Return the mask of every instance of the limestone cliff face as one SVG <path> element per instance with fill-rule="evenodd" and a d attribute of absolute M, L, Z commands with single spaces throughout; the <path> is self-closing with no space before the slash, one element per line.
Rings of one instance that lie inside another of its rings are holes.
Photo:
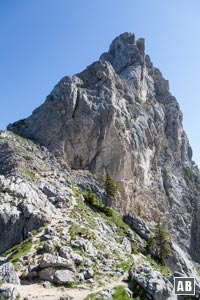
<path fill-rule="evenodd" d="M 198 254 L 200 242 L 198 214 L 200 201 L 200 177 L 198 169 L 192 160 L 192 151 L 182 125 L 182 115 L 177 100 L 170 94 L 168 81 L 163 78 L 161 72 L 154 67 L 150 59 L 145 53 L 144 39 L 135 40 L 134 34 L 124 33 L 115 39 L 111 44 L 108 52 L 101 55 L 100 60 L 94 63 L 82 72 L 73 76 L 66 76 L 58 83 L 42 105 L 34 111 L 31 116 L 8 126 L 8 129 L 23 136 L 39 142 L 66 162 L 71 168 L 89 170 L 101 181 L 107 169 L 111 171 L 119 187 L 119 194 L 113 205 L 124 213 L 141 207 L 143 216 L 150 222 L 160 213 L 168 225 L 173 238 L 191 254 L 194 259 L 200 261 Z"/>

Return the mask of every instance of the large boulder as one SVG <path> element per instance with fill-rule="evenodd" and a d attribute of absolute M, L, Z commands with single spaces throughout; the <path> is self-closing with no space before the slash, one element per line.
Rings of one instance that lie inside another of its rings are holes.
<path fill-rule="evenodd" d="M 6 263 L 0 266 L 0 282 L 3 282 L 15 284 L 20 284 L 20 281 L 18 276 L 13 265 L 14 264 L 7 262 L 9 263 Z"/>
<path fill-rule="evenodd" d="M 157 300 L 167 300 L 170 295 L 171 295 L 173 290 L 173 286 L 170 281 L 165 278 L 159 271 L 154 270 L 148 266 L 140 266 L 136 267 L 132 267 L 130 271 L 129 272 L 130 278 L 134 281 L 144 290 L 146 294 L 148 299 Z"/>
<path fill-rule="evenodd" d="M 0 177 L 0 241 L 4 241 L 0 243 L 0 253 L 6 250 L 15 244 L 19 243 L 19 242 L 27 237 L 29 232 L 40 227 L 51 219 L 53 212 L 53 208 L 51 204 L 47 201 L 46 197 L 31 184 L 27 180 L 12 176 L 7 178 L 2 175 Z"/>
<path fill-rule="evenodd" d="M 17 292 L 15 288 L 13 287 L 0 287 L 0 299 L 5 300 L 16 300 L 17 298 Z"/>
<path fill-rule="evenodd" d="M 47 281 L 48 281 L 55 284 L 65 284 L 68 282 L 72 282 L 76 281 L 76 277 L 74 273 L 72 271 L 61 268 L 52 267 L 48 267 L 44 269 L 43 269 L 39 272 L 39 276 L 40 280 Z"/>
<path fill-rule="evenodd" d="M 76 247 L 84 251 L 87 255 L 92 257 L 96 257 L 98 253 L 98 251 L 93 245 L 90 241 L 82 239 L 78 240 L 71 241 L 71 245 L 74 247 Z"/>
<path fill-rule="evenodd" d="M 39 273 L 39 278 L 44 281 L 53 282 L 54 282 L 54 278 L 55 272 L 56 271 L 55 268 L 50 267 L 46 267 L 48 268 L 42 269 Z"/>
<path fill-rule="evenodd" d="M 64 284 L 68 282 L 74 282 L 76 280 L 73 272 L 72 272 L 68 270 L 57 270 L 55 273 L 54 279 L 55 283 L 60 284 Z"/>
<path fill-rule="evenodd" d="M 124 215 L 123 220 L 124 218 L 124 222 L 128 224 L 139 236 L 147 241 L 148 241 L 151 233 L 150 230 L 144 221 L 139 217 L 135 215 L 131 214 L 126 214 L 128 215 Z"/>
<path fill-rule="evenodd" d="M 47 253 L 45 253 L 42 257 L 39 265 L 41 269 L 52 267 L 62 267 L 64 268 L 73 270 L 74 268 L 74 263 L 72 259 L 66 259 L 62 257 L 54 255 Z"/>
<path fill-rule="evenodd" d="M 72 259 L 76 265 L 78 265 L 82 263 L 83 261 L 83 257 L 77 253 L 76 253 L 72 250 L 73 249 L 67 246 L 64 246 L 60 248 L 59 253 L 60 256 L 67 259 Z"/>

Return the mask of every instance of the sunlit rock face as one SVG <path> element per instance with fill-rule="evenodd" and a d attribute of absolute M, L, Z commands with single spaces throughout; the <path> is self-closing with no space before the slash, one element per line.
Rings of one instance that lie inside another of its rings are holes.
<path fill-rule="evenodd" d="M 143 217 L 151 223 L 159 214 L 167 225 L 174 239 L 189 252 L 196 260 L 200 260 L 198 256 L 199 246 L 199 223 L 198 219 L 199 203 L 199 171 L 192 159 L 192 151 L 182 125 L 182 115 L 176 98 L 170 94 L 168 81 L 163 78 L 161 72 L 153 66 L 149 56 L 145 54 L 145 46 L 144 39 L 136 40 L 134 34 L 124 33 L 116 38 L 111 44 L 108 52 L 102 54 L 99 61 L 95 62 L 82 72 L 73 76 L 66 76 L 58 83 L 42 105 L 34 111 L 31 116 L 8 126 L 9 130 L 36 141 L 42 144 L 68 164 L 72 169 L 85 169 L 91 171 L 99 181 L 102 181 L 106 171 L 110 170 L 118 184 L 119 189 L 118 198 L 111 204 L 122 212 L 142 210 Z"/>

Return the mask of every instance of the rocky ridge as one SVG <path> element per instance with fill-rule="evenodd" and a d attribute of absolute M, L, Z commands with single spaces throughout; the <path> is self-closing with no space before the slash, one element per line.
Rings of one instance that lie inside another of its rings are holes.
<path fill-rule="evenodd" d="M 147 299 L 154 300 L 187 299 L 173 296 L 173 277 L 178 274 L 182 276 L 195 276 L 197 297 L 199 293 L 198 265 L 194 266 L 194 261 L 199 262 L 199 171 L 192 159 L 192 151 L 182 125 L 182 114 L 175 98 L 170 94 L 168 82 L 163 78 L 159 70 L 155 68 L 146 54 L 143 39 L 136 40 L 134 35 L 126 33 L 116 38 L 112 43 L 107 53 L 80 74 L 64 77 L 55 87 L 42 106 L 36 109 L 30 117 L 7 126 L 10 131 L 0 131 L 0 222 L 1 226 L 0 240 L 5 242 L 0 244 L 2 270 L 7 270 L 7 277 L 2 276 L 2 281 L 8 284 L 20 284 L 16 288 L 20 292 L 25 283 L 34 284 L 43 283 L 45 289 L 49 289 L 49 293 L 61 285 L 64 290 L 60 298 L 75 296 L 78 288 L 88 292 L 83 297 L 79 295 L 77 299 L 105 299 L 115 300 L 121 294 L 126 299 Z M 159 214 L 163 223 L 167 223 L 171 238 L 170 246 L 173 255 L 165 261 L 166 267 L 159 264 L 147 249 L 154 225 L 154 221 Z M 118 196 L 109 200 L 102 184 L 107 170 L 110 170 L 118 186 Z M 92 192 L 94 203 L 88 202 L 88 188 Z M 104 289 L 112 281 L 117 282 L 122 278 L 118 285 Z M 11 293 L 12 286 L 10 292 L 5 288 L 1 293 Z M 107 209 L 107 204 L 116 210 Z M 35 299 L 33 294 L 29 299 Z M 56 296 L 50 299 L 60 299 Z"/>

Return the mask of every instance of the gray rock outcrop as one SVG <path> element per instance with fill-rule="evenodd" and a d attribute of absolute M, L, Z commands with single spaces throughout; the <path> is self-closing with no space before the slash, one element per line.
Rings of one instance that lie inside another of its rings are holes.
<path fill-rule="evenodd" d="M 173 290 L 173 286 L 170 282 L 170 281 L 165 278 L 159 271 L 154 270 L 147 266 L 143 266 L 143 267 L 132 268 L 129 273 L 130 277 L 138 284 L 140 285 L 143 290 L 147 293 L 148 299 L 157 300 L 167 300 L 170 296 L 171 295 Z"/>
<path fill-rule="evenodd" d="M 66 259 L 62 257 L 53 255 L 47 253 L 43 255 L 40 262 L 40 268 L 43 269 L 49 267 L 62 267 L 73 270 L 74 268 L 74 262 L 70 259 Z"/>
<path fill-rule="evenodd" d="M 53 208 L 50 203 L 48 203 L 42 193 L 38 193 L 38 192 L 30 183 L 25 180 L 13 176 L 6 179 L 2 174 L 0 178 L 0 240 L 5 242 L 0 243 L 0 253 L 1 253 L 13 245 L 19 242 L 28 237 L 29 232 L 42 226 L 44 223 L 49 221 L 51 217 L 53 212 Z"/>
<path fill-rule="evenodd" d="M 0 287 L 0 299 L 7 300 L 16 300 L 17 298 L 17 293 L 15 288 L 13 287 Z"/>
<path fill-rule="evenodd" d="M 124 219 L 125 223 L 127 223 L 139 236 L 147 241 L 148 241 L 149 238 L 151 233 L 150 230 L 144 221 L 139 217 L 135 215 L 127 214 L 128 215 L 124 215 Z"/>
<path fill-rule="evenodd" d="M 20 284 L 20 281 L 18 276 L 16 272 L 12 263 L 6 263 L 0 266 L 0 282 L 4 282 L 14 284 Z"/>

